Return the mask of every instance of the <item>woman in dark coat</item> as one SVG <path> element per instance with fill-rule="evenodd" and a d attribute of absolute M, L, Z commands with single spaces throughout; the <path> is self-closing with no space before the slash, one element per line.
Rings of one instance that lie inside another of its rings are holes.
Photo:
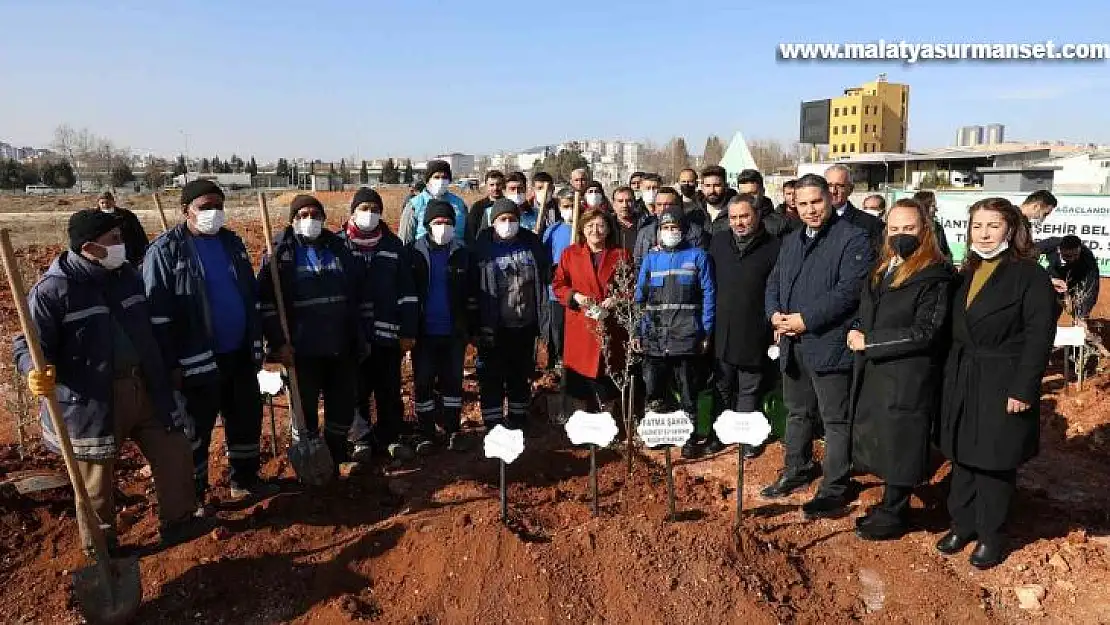
<path fill-rule="evenodd" d="M 937 549 L 948 556 L 957 553 L 973 540 L 979 540 L 970 558 L 971 564 L 985 570 L 1006 559 L 1002 531 L 1015 488 L 1017 467 L 1038 454 L 1040 385 L 1055 338 L 1054 293 L 1048 273 L 1036 263 L 1036 253 L 1029 230 L 1018 209 L 1005 199 L 989 198 L 971 205 L 968 234 L 969 248 L 962 270 L 962 281 L 953 299 L 952 331 L 953 339 L 945 368 L 939 446 L 952 463 L 951 488 L 948 503 L 952 529 L 937 543 Z"/>
<path fill-rule="evenodd" d="M 881 503 L 856 522 L 856 534 L 865 540 L 886 540 L 900 537 L 906 530 L 906 517 L 913 488 L 928 477 L 931 425 L 938 403 L 949 306 L 950 285 L 955 275 L 943 256 L 923 208 L 915 200 L 900 199 L 888 213 L 887 232 L 880 260 L 862 291 L 857 328 L 848 333 L 848 346 L 856 353 L 853 386 L 853 467 L 879 476 L 885 484 Z"/>

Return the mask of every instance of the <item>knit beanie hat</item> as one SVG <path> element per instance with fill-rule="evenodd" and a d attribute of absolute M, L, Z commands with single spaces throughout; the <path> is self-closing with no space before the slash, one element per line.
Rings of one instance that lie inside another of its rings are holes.
<path fill-rule="evenodd" d="M 182 188 L 181 201 L 181 206 L 187 206 L 200 197 L 210 194 L 214 194 L 219 195 L 221 199 L 226 198 L 223 191 L 214 181 L 203 179 L 198 179 L 188 183 Z"/>
<path fill-rule="evenodd" d="M 374 203 L 384 209 L 384 205 L 380 196 L 375 190 L 368 187 L 362 187 L 355 193 L 350 206 L 351 213 L 355 212 L 356 208 L 365 203 Z"/>
<path fill-rule="evenodd" d="M 448 162 L 441 160 L 433 160 L 426 163 L 425 180 L 430 180 L 435 173 L 444 173 L 448 179 L 453 179 L 450 165 Z"/>
<path fill-rule="evenodd" d="M 301 209 L 309 206 L 317 208 L 321 213 L 322 218 L 326 219 L 326 213 L 323 205 L 318 199 L 311 195 L 305 194 L 296 195 L 290 204 L 289 222 L 293 222 Z"/>
<path fill-rule="evenodd" d="M 500 198 L 493 203 L 490 215 L 490 223 L 493 223 L 499 216 L 507 213 L 511 213 L 519 218 L 520 212 L 519 208 L 515 202 L 507 198 Z"/>
<path fill-rule="evenodd" d="M 660 227 L 670 224 L 676 224 L 681 227 L 683 223 L 683 210 L 681 206 L 670 206 L 659 217 L 659 223 Z"/>
<path fill-rule="evenodd" d="M 70 249 L 74 252 L 79 252 L 83 244 L 97 239 L 123 223 L 116 214 L 93 209 L 95 210 L 82 209 L 72 214 L 69 220 L 67 229 Z"/>
<path fill-rule="evenodd" d="M 456 222 L 456 217 L 454 208 L 448 201 L 437 199 L 429 201 L 425 209 L 424 220 L 424 225 L 426 229 L 434 219 L 441 218 L 448 218 L 453 226 Z"/>

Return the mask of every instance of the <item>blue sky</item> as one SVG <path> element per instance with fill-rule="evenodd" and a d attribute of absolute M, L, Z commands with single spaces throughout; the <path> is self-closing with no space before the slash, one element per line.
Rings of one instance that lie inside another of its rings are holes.
<path fill-rule="evenodd" d="M 258 1 L 210 1 L 0 0 L 0 140 L 39 146 L 48 144 L 60 122 L 86 128 L 138 150 L 167 154 L 183 151 L 185 132 L 193 155 L 335 158 L 410 155 L 418 158 L 444 151 L 482 153 L 590 136 L 658 141 L 680 134 L 699 153 L 708 134 L 796 140 L 799 101 L 832 97 L 885 71 L 891 81 L 911 84 L 910 149 L 951 145 L 959 125 L 1004 122 L 1008 139 L 1110 142 L 1110 63 L 1024 62 L 844 63 L 782 62 L 775 59 L 778 42 L 934 41 L 939 42 L 1109 42 L 1110 5 L 1104 0 L 1073 0 L 1057 4 L 980 1 L 881 2 L 882 13 L 870 11 L 866 2 L 785 0 L 748 6 L 735 0 L 506 2 Z"/>

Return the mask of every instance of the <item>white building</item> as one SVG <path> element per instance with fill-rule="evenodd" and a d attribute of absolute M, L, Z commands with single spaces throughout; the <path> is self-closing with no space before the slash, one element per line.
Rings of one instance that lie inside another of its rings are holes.
<path fill-rule="evenodd" d="M 625 143 L 623 146 L 623 157 L 622 161 L 624 166 L 631 171 L 635 171 L 640 169 L 643 152 L 641 144 L 636 143 Z"/>
<path fill-rule="evenodd" d="M 1038 164 L 1062 167 L 1054 172 L 1052 187 L 1053 193 L 1110 194 L 1110 151 L 1101 151 L 1064 156 L 1048 160 Z"/>
<path fill-rule="evenodd" d="M 474 155 L 458 153 L 449 153 L 451 154 L 437 155 L 430 160 L 442 160 L 449 163 L 454 178 L 459 178 L 474 175 L 476 167 L 476 160 Z"/>
<path fill-rule="evenodd" d="M 520 153 L 516 156 L 517 169 L 524 171 L 531 171 L 534 165 L 537 160 L 542 162 L 548 155 L 554 152 L 553 148 L 549 146 L 538 146 Z"/>

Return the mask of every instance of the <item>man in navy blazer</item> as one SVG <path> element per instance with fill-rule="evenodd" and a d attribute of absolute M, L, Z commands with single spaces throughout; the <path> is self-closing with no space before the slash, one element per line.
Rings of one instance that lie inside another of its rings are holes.
<path fill-rule="evenodd" d="M 784 399 L 788 412 L 785 467 L 777 480 L 761 492 L 766 497 L 783 497 L 811 482 L 818 473 L 811 453 L 817 415 L 824 425 L 826 441 L 823 467 L 824 479 L 814 498 L 802 507 L 806 518 L 837 516 L 845 511 L 853 496 L 850 477 L 850 423 L 849 396 L 852 356 L 847 347 L 847 335 L 858 308 L 861 291 L 875 255 L 867 232 L 835 213 L 831 188 L 823 177 L 811 174 L 797 180 L 795 199 L 802 225 L 783 238 L 778 260 L 768 280 L 764 310 L 773 327 L 780 354 Z"/>

